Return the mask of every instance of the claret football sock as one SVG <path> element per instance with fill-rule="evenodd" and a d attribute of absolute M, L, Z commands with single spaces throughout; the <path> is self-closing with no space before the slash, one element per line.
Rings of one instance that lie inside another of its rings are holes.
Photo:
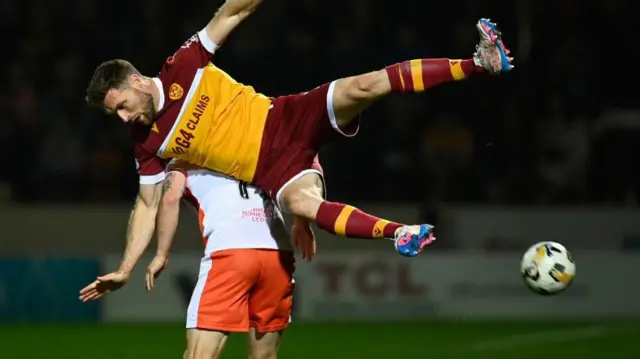
<path fill-rule="evenodd" d="M 404 225 L 370 215 L 352 206 L 334 202 L 324 201 L 320 206 L 316 218 L 316 223 L 322 229 L 334 234 L 354 238 L 376 239 L 381 238 L 394 238 L 396 229 Z"/>
<path fill-rule="evenodd" d="M 391 88 L 393 92 L 409 93 L 410 92 L 421 92 L 440 84 L 452 81 L 463 80 L 475 72 L 481 72 L 485 69 L 476 65 L 473 59 L 461 60 L 455 60 L 444 58 L 437 59 L 419 59 L 406 61 L 386 67 L 387 74 L 391 84 Z"/>

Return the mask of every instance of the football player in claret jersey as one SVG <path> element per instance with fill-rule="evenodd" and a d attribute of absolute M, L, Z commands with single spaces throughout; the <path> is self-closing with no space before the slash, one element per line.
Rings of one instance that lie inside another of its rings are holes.
<path fill-rule="evenodd" d="M 511 59 L 494 24 L 483 18 L 476 25 L 480 34 L 480 41 L 472 58 L 462 60 L 440 59 L 418 59 L 401 62 L 379 70 L 336 80 L 300 94 L 271 98 L 258 93 L 251 87 L 240 84 L 211 62 L 212 56 L 233 29 L 253 12 L 262 0 L 227 0 L 206 27 L 190 38 L 164 64 L 157 77 L 145 77 L 132 64 L 123 60 L 110 60 L 98 66 L 87 89 L 87 102 L 117 116 L 124 122 L 130 124 L 140 179 L 140 189 L 128 230 L 128 243 L 121 269 L 101 279 L 111 281 L 115 289 L 125 282 L 153 233 L 156 213 L 161 195 L 166 159 L 176 158 L 252 183 L 262 189 L 281 209 L 294 215 L 297 224 L 307 224 L 314 220 L 320 228 L 342 236 L 373 239 L 382 238 L 393 239 L 398 252 L 407 256 L 414 256 L 435 239 L 430 225 L 404 225 L 375 217 L 348 205 L 327 201 L 323 197 L 324 182 L 320 172 L 312 168 L 313 159 L 322 146 L 338 138 L 355 136 L 359 125 L 359 113 L 376 101 L 389 94 L 419 92 L 443 83 L 464 80 L 480 72 L 498 73 L 511 70 Z"/>

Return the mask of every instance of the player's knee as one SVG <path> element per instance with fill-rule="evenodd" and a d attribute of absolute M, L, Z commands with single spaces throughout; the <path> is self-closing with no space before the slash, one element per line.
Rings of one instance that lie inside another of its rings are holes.
<path fill-rule="evenodd" d="M 200 345 L 196 345 L 189 349 L 188 349 L 183 357 L 185 359 L 218 359 L 218 352 L 217 348 L 211 348 L 210 346 Z"/>
<path fill-rule="evenodd" d="M 170 206 L 174 205 L 179 204 L 180 200 L 181 200 L 182 194 L 180 191 L 168 191 L 163 194 L 161 201 L 161 204 L 165 206 Z"/>
<path fill-rule="evenodd" d="M 277 349 L 274 345 L 273 347 L 260 347 L 252 348 L 249 354 L 249 359 L 277 359 Z"/>
<path fill-rule="evenodd" d="M 194 330 L 190 330 L 187 336 L 187 350 L 183 357 L 185 359 L 217 359 L 220 355 L 226 339 L 226 334 L 221 332 Z"/>
<path fill-rule="evenodd" d="M 269 340 L 269 341 L 255 345 L 250 346 L 249 359 L 277 359 L 278 343 L 274 341 Z"/>
<path fill-rule="evenodd" d="M 291 214 L 305 218 L 309 220 L 314 220 L 320 204 L 323 200 L 323 185 L 321 177 L 314 173 L 304 176 L 287 186 L 283 191 L 281 201 L 285 211 Z"/>
<path fill-rule="evenodd" d="M 351 77 L 340 80 L 340 83 L 336 84 L 336 92 L 351 102 L 360 102 L 373 100 L 383 94 L 380 85 L 382 79 L 382 75 L 387 75 L 382 71 L 375 71 L 368 73 Z"/>
<path fill-rule="evenodd" d="M 376 100 L 391 91 L 385 70 L 381 70 L 339 80 L 336 83 L 333 98 L 333 107 L 336 124 L 340 127 L 348 126 L 354 118 Z"/>
<path fill-rule="evenodd" d="M 322 199 L 320 192 L 314 188 L 307 189 L 302 189 L 298 191 L 289 191 L 283 198 L 285 212 L 311 220 L 315 220 L 315 216 Z"/>
<path fill-rule="evenodd" d="M 250 334 L 250 342 L 249 359 L 277 359 L 278 348 L 281 336 L 281 332 L 260 333 L 252 330 Z"/>

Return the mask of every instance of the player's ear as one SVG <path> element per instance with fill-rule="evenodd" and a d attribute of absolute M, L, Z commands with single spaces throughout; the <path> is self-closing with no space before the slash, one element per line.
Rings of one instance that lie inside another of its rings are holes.
<path fill-rule="evenodd" d="M 129 75 L 128 79 L 130 86 L 136 89 L 141 90 L 148 85 L 147 82 L 148 82 L 146 78 L 145 77 L 141 75 L 136 73 L 133 73 Z"/>

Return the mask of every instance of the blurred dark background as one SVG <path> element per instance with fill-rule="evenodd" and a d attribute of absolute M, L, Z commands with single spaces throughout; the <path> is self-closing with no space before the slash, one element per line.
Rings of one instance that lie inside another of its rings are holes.
<path fill-rule="evenodd" d="M 635 207 L 639 201 L 640 165 L 635 155 L 640 152 L 640 119 L 636 104 L 638 71 L 634 52 L 639 31 L 630 12 L 633 1 L 495 1 L 447 1 L 402 0 L 402 7 L 392 2 L 320 0 L 269 0 L 234 34 L 216 55 L 214 62 L 238 80 L 270 96 L 301 92 L 336 78 L 364 72 L 407 59 L 425 57 L 470 58 L 478 38 L 474 25 L 479 17 L 488 16 L 498 22 L 515 58 L 516 71 L 497 77 L 481 74 L 463 83 L 444 85 L 418 95 L 393 95 L 364 112 L 362 130 L 356 138 L 333 146 L 321 154 L 332 200 L 419 201 L 427 205 L 448 202 L 504 204 L 606 204 Z M 0 181 L 7 184 L 7 197 L 16 202 L 49 201 L 130 201 L 138 187 L 126 126 L 83 104 L 84 91 L 95 66 L 105 60 L 118 57 L 131 60 L 144 74 L 154 76 L 163 62 L 184 40 L 204 26 L 220 1 L 201 0 L 165 1 L 138 1 L 118 0 L 106 2 L 78 0 L 0 2 L 0 34 L 4 50 L 0 96 Z"/>
<path fill-rule="evenodd" d="M 282 358 L 469 358 L 539 358 L 541 347 L 563 358 L 640 358 L 635 341 L 640 332 L 637 320 L 624 325 L 608 319 L 640 316 L 640 287 L 634 279 L 640 271 L 640 114 L 638 96 L 638 3 L 631 0 L 393 0 L 266 0 L 215 55 L 214 62 L 236 79 L 270 96 L 302 92 L 340 77 L 366 72 L 408 59 L 430 57 L 470 58 L 479 39 L 474 25 L 481 16 L 497 21 L 515 58 L 515 71 L 499 76 L 479 74 L 464 82 L 443 85 L 418 95 L 391 95 L 364 112 L 360 136 L 328 147 L 321 154 L 331 200 L 351 203 L 378 216 L 406 223 L 425 222 L 437 224 L 438 241 L 415 260 L 396 256 L 389 241 L 340 240 L 317 229 L 318 255 L 311 265 L 298 261 L 294 322 L 282 349 Z M 56 0 L 0 0 L 0 40 L 2 45 L 0 93 L 0 356 L 27 358 L 125 358 L 179 358 L 184 346 L 185 299 L 191 293 L 183 278 L 194 279 L 203 248 L 195 219 L 182 220 L 170 264 L 152 295 L 143 291 L 144 257 L 128 287 L 90 306 L 77 301 L 78 290 L 101 274 L 119 267 L 124 245 L 126 225 L 138 184 L 127 126 L 84 104 L 85 89 L 96 65 L 111 58 L 129 59 L 145 74 L 154 77 L 167 57 L 207 23 L 223 0 Z M 520 256 L 533 242 L 558 241 L 574 252 L 578 274 L 571 289 L 553 298 L 528 293 L 519 274 Z M 225 358 L 246 357 L 246 342 L 233 336 Z M 327 266 L 341 267 L 339 289 L 327 291 Z M 13 325 L 27 322 L 46 322 L 54 325 Z M 468 319 L 510 319 L 471 323 Z M 64 324 L 79 321 L 90 323 L 83 327 Z"/>

